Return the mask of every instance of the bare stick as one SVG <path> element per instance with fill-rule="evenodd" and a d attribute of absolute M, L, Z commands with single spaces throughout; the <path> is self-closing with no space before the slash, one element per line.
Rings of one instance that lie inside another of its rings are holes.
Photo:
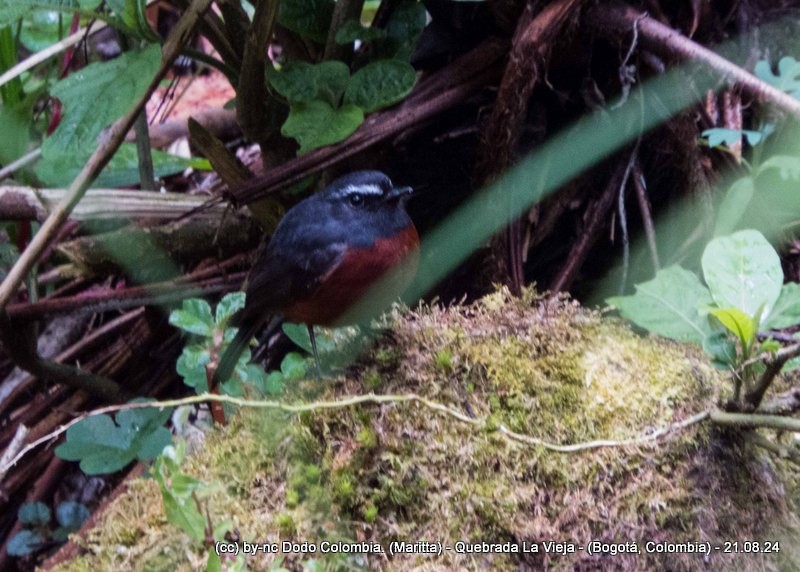
<path fill-rule="evenodd" d="M 643 13 L 624 4 L 607 2 L 602 3 L 588 13 L 589 20 L 593 22 L 598 31 L 614 38 L 633 29 L 634 25 L 638 26 L 639 39 L 646 48 L 661 55 L 702 62 L 730 82 L 739 84 L 745 92 L 754 98 L 772 103 L 785 112 L 800 118 L 800 101 L 778 89 L 762 81 L 746 70 L 723 57 Z"/>

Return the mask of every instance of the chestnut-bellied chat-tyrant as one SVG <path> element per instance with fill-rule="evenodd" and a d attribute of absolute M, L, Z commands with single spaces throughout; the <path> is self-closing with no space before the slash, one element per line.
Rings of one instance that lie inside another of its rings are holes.
<path fill-rule="evenodd" d="M 417 266 L 419 239 L 417 231 L 404 206 L 413 189 L 409 187 L 395 187 L 389 177 L 378 171 L 357 171 L 336 179 L 321 192 L 305 199 L 289 210 L 278 225 L 268 244 L 260 253 L 247 279 L 245 307 L 232 318 L 231 325 L 239 328 L 237 335 L 221 357 L 214 377 L 213 386 L 229 378 L 244 348 L 267 320 L 280 316 L 292 322 L 308 325 L 315 357 L 319 366 L 313 332 L 313 325 L 334 326 L 353 321 L 347 311 L 390 271 L 394 272 L 389 280 L 380 281 L 381 290 L 376 300 L 386 304 L 401 294 L 413 278 Z"/>

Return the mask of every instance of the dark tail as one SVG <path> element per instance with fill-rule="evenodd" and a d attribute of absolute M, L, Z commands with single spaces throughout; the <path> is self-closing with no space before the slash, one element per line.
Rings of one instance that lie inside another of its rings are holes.
<path fill-rule="evenodd" d="M 239 329 L 234 339 L 225 350 L 220 358 L 218 366 L 213 376 L 212 381 L 211 388 L 216 388 L 221 383 L 226 381 L 230 378 L 241 355 L 249 343 L 251 339 L 255 336 L 262 324 L 262 320 L 243 318 L 239 324 Z"/>

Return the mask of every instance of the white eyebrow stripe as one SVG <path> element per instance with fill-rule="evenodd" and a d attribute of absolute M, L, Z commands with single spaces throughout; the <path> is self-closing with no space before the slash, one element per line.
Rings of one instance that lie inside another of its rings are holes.
<path fill-rule="evenodd" d="M 340 196 L 347 196 L 358 193 L 359 194 L 379 196 L 383 196 L 384 192 L 379 186 L 370 184 L 365 185 L 348 185 L 336 193 Z"/>

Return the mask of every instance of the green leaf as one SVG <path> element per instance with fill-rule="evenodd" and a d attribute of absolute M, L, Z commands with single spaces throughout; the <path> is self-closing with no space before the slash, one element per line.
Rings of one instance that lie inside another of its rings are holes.
<path fill-rule="evenodd" d="M 14 108 L 0 106 L 0 125 L 2 125 L 2 129 L 0 129 L 0 164 L 6 165 L 11 162 L 20 158 L 27 151 L 30 138 L 31 121 L 28 112 Z"/>
<path fill-rule="evenodd" d="M 360 107 L 366 114 L 392 105 L 404 99 L 412 90 L 416 82 L 416 72 L 410 64 L 397 60 L 382 60 L 371 63 L 358 71 L 352 77 L 345 93 L 344 102 Z"/>
<path fill-rule="evenodd" d="M 754 186 L 752 178 L 748 177 L 743 177 L 733 183 L 725 195 L 719 207 L 717 214 L 714 232 L 714 236 L 721 236 L 729 234 L 734 231 L 737 225 L 747 211 L 754 193 Z"/>
<path fill-rule="evenodd" d="M 59 33 L 59 13 L 55 11 L 37 11 L 23 19 L 19 39 L 26 49 L 32 52 L 37 52 L 45 49 L 60 40 Z"/>
<path fill-rule="evenodd" d="M 72 12 L 80 9 L 87 10 L 91 10 L 95 8 L 100 4 L 99 0 L 0 0 L 0 27 L 15 24 L 17 20 L 24 18 L 30 14 L 37 11 L 63 11 Z"/>
<path fill-rule="evenodd" d="M 774 74 L 768 61 L 762 60 L 756 63 L 754 70 L 754 74 L 762 80 L 779 89 L 797 98 L 800 98 L 800 63 L 792 57 L 784 56 L 778 63 L 778 75 Z"/>
<path fill-rule="evenodd" d="M 606 300 L 608 304 L 617 308 L 623 316 L 643 328 L 662 336 L 681 341 L 702 344 L 704 340 L 711 332 L 706 319 L 699 311 L 700 307 L 710 304 L 712 300 L 708 290 L 702 284 L 696 275 L 678 266 L 672 266 L 658 272 L 653 280 L 636 285 L 636 293 L 631 296 L 612 297 Z"/>
<path fill-rule="evenodd" d="M 386 57 L 391 57 L 402 60 L 409 60 L 414 51 L 418 39 L 426 24 L 426 11 L 424 5 L 414 0 L 406 0 L 395 9 L 386 27 L 388 37 L 386 44 L 387 48 L 384 52 Z"/>
<path fill-rule="evenodd" d="M 339 61 L 325 61 L 318 64 L 312 64 L 305 62 L 292 62 L 286 65 L 279 71 L 272 69 L 268 74 L 269 84 L 292 104 L 321 100 L 325 101 L 333 106 L 337 106 L 350 80 L 350 74 L 347 65 Z"/>
<path fill-rule="evenodd" d="M 783 155 L 777 155 L 771 157 L 762 163 L 759 168 L 759 173 L 765 172 L 772 169 L 779 170 L 779 175 L 782 179 L 786 180 L 790 179 L 795 180 L 800 180 L 800 158 L 795 156 Z"/>
<path fill-rule="evenodd" d="M 285 136 L 293 138 L 300 144 L 299 154 L 304 154 L 314 149 L 342 141 L 355 131 L 364 121 L 363 111 L 359 108 L 351 105 L 345 105 L 338 109 L 334 109 L 327 103 L 320 101 L 313 101 L 306 103 L 299 103 L 292 106 L 289 115 L 280 132 Z"/>
<path fill-rule="evenodd" d="M 274 370 L 267 375 L 263 388 L 263 392 L 267 395 L 278 395 L 282 393 L 285 385 L 285 379 L 282 373 Z"/>
<path fill-rule="evenodd" d="M 212 547 L 208 549 L 208 554 L 206 568 L 206 572 L 222 572 L 222 566 L 220 558 L 215 549 Z"/>
<path fill-rule="evenodd" d="M 169 319 L 170 324 L 193 334 L 209 337 L 213 335 L 215 325 L 210 306 L 205 300 L 199 299 L 188 299 L 183 301 L 182 308 L 171 313 Z"/>
<path fill-rule="evenodd" d="M 24 524 L 31 524 L 37 526 L 50 524 L 51 518 L 51 512 L 48 506 L 41 502 L 34 502 L 32 503 L 25 503 L 21 505 L 18 511 L 18 520 Z"/>
<path fill-rule="evenodd" d="M 748 348 L 754 340 L 757 330 L 757 324 L 754 323 L 754 319 L 737 308 L 714 308 L 709 310 L 709 314 L 715 317 L 719 322 L 739 339 L 744 348 Z"/>
<path fill-rule="evenodd" d="M 197 542 L 202 542 L 205 538 L 206 517 L 198 510 L 194 497 L 203 498 L 213 491 L 214 487 L 181 472 L 180 464 L 185 454 L 185 444 L 181 442 L 176 446 L 165 447 L 164 453 L 157 458 L 153 466 L 152 475 L 160 487 L 167 520 L 172 524 L 187 534 Z"/>
<path fill-rule="evenodd" d="M 110 61 L 91 64 L 56 83 L 51 90 L 51 95 L 61 100 L 64 108 L 62 119 L 58 127 L 42 146 L 43 159 L 71 150 L 82 153 L 88 157 L 96 147 L 101 131 L 127 112 L 146 90 L 161 61 L 161 50 L 156 44 L 140 50 L 132 50 Z"/>
<path fill-rule="evenodd" d="M 303 378 L 306 373 L 306 364 L 303 356 L 295 352 L 289 352 L 283 359 L 281 363 L 281 372 L 286 380 L 295 380 Z"/>
<path fill-rule="evenodd" d="M 335 37 L 336 43 L 341 45 L 350 44 L 358 40 L 364 42 L 368 42 L 374 40 L 386 38 L 387 34 L 386 30 L 374 27 L 366 27 L 361 25 L 360 21 L 353 19 L 349 19 L 343 23 L 337 31 Z"/>
<path fill-rule="evenodd" d="M 154 458 L 171 440 L 171 434 L 162 426 L 171 413 L 170 409 L 145 408 L 147 409 L 125 410 L 117 413 L 117 424 L 107 415 L 95 415 L 82 420 L 68 429 L 66 442 L 56 448 L 55 453 L 62 459 L 80 462 L 81 469 L 88 475 L 112 473 L 124 467 L 135 459 L 146 460 Z"/>
<path fill-rule="evenodd" d="M 291 341 L 304 350 L 309 353 L 311 353 L 312 347 L 307 327 L 302 324 L 296 324 L 287 322 L 283 322 L 282 327 L 283 331 Z"/>
<path fill-rule="evenodd" d="M 754 146 L 758 144 L 766 137 L 767 133 L 759 131 L 722 128 L 711 128 L 703 131 L 701 135 L 707 138 L 709 147 L 714 148 L 724 144 L 725 146 L 731 147 L 741 142 L 742 136 L 746 137 L 748 144 Z"/>
<path fill-rule="evenodd" d="M 772 309 L 768 314 L 764 323 L 765 329 L 782 329 L 800 324 L 800 284 L 793 282 L 783 284 L 777 301 Z"/>
<path fill-rule="evenodd" d="M 132 36 L 154 42 L 158 41 L 159 37 L 151 28 L 145 15 L 146 5 L 146 0 L 106 0 L 106 4 L 111 8 L 116 17 L 115 21 L 116 25 Z"/>
<path fill-rule="evenodd" d="M 219 326 L 226 324 L 230 318 L 232 316 L 238 311 L 244 308 L 245 302 L 245 292 L 233 292 L 235 293 L 230 293 L 223 297 L 217 305 L 215 315 L 216 324 Z"/>
<path fill-rule="evenodd" d="M 705 351 L 713 357 L 712 364 L 715 368 L 726 370 L 737 366 L 738 361 L 738 357 L 736 345 L 731 336 L 726 331 L 718 331 L 706 337 L 702 344 Z"/>
<path fill-rule="evenodd" d="M 210 362 L 210 352 L 203 346 L 194 344 L 185 346 L 176 363 L 176 371 L 183 379 L 185 384 L 190 387 L 194 388 L 197 393 L 202 393 L 207 391 L 207 379 L 205 366 Z"/>
<path fill-rule="evenodd" d="M 69 532 L 77 531 L 90 516 L 90 512 L 86 506 L 80 503 L 72 501 L 66 501 L 59 504 L 56 509 L 56 517 L 58 524 Z"/>
<path fill-rule="evenodd" d="M 286 28 L 302 36 L 320 43 L 325 43 L 335 4 L 334 0 L 281 0 L 278 11 L 277 21 Z"/>
<path fill-rule="evenodd" d="M 29 555 L 41 549 L 44 541 L 43 537 L 39 533 L 27 529 L 23 529 L 13 536 L 8 542 L 6 549 L 8 555 L 15 557 L 21 557 Z"/>
<path fill-rule="evenodd" d="M 769 315 L 780 294 L 783 278 L 783 273 L 777 253 L 760 232 L 753 230 L 743 230 L 728 236 L 713 239 L 705 249 L 702 258 L 702 266 L 706 283 L 717 306 L 737 308 L 749 316 L 754 316 L 762 307 L 765 315 Z"/>
<path fill-rule="evenodd" d="M 134 143 L 123 143 L 98 177 L 92 184 L 91 188 L 111 188 L 139 183 L 139 179 L 137 150 Z M 51 187 L 68 186 L 83 168 L 88 157 L 82 152 L 63 151 L 61 155 L 51 156 L 41 160 L 34 170 L 43 183 Z M 190 167 L 200 170 L 207 170 L 206 160 L 194 159 L 187 159 L 156 150 L 151 150 L 155 177 L 163 177 L 181 172 Z"/>

